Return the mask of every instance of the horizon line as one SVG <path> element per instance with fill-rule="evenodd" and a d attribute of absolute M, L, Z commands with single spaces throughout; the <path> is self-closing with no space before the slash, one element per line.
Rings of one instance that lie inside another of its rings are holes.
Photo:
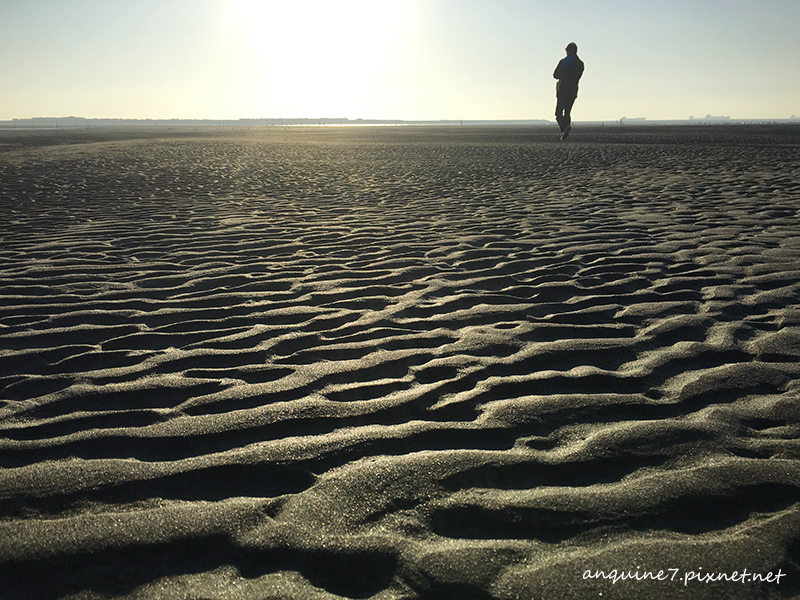
<path fill-rule="evenodd" d="M 177 124 L 219 126 L 294 125 L 367 125 L 464 124 L 538 124 L 542 125 L 555 123 L 555 119 L 531 118 L 512 118 L 496 119 L 488 118 L 466 119 L 451 118 L 433 119 L 357 118 L 341 117 L 268 117 L 212 118 L 186 118 L 182 117 L 164 118 L 94 117 L 71 116 L 41 116 L 5 119 L 0 119 L 0 127 L 8 125 L 22 129 L 25 125 L 53 125 L 57 128 L 78 128 L 82 125 L 95 123 L 100 124 Z M 757 117 L 739 118 L 708 114 L 704 117 L 673 118 L 625 117 L 610 119 L 594 119 L 574 120 L 575 124 L 630 124 L 697 123 L 704 124 L 718 123 L 722 124 L 755 123 L 800 122 L 800 118 L 793 114 L 789 117 Z"/>

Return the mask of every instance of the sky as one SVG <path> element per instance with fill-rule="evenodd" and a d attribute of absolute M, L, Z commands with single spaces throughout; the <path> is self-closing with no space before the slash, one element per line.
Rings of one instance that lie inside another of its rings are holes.
<path fill-rule="evenodd" d="M 586 67 L 572 117 L 577 120 L 616 120 L 620 118 L 676 119 L 722 115 L 736 118 L 787 118 L 800 113 L 800 0 L 407 0 L 0 0 L 0 118 L 61 117 L 164 119 L 323 118 L 431 120 L 444 119 L 553 119 L 555 97 L 554 69 L 568 42 L 575 41 Z"/>

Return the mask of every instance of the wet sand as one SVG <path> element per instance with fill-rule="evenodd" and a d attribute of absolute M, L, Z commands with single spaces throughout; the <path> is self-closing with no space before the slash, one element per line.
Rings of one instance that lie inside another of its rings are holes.
<path fill-rule="evenodd" d="M 576 128 L 565 143 L 554 128 L 392 128 L 0 133 L 0 596 L 4 598 L 388 599 L 789 598 L 800 594 L 800 126 Z M 773 575 L 765 581 L 686 581 L 701 573 Z M 613 570 L 641 575 L 614 583 Z"/>

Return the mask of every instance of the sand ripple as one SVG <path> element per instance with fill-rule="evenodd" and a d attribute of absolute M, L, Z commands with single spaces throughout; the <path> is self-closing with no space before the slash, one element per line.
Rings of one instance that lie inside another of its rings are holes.
<path fill-rule="evenodd" d="M 134 140 L 54 134 L 0 155 L 0 551 L 0 579 L 9 597 L 332 598 L 493 598 L 680 597 L 781 598 L 800 593 L 800 236 L 799 131 L 732 127 L 705 129 L 588 130 L 568 144 L 554 143 L 551 131 L 416 129 L 171 134 Z M 787 572 L 781 585 L 584 581 L 587 568 Z"/>

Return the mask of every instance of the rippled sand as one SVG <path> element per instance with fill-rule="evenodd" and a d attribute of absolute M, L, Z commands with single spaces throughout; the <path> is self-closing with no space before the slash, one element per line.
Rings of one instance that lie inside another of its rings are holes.
<path fill-rule="evenodd" d="M 567 143 L 552 129 L 385 128 L 206 131 L 0 133 L 0 598 L 387 599 L 786 598 L 800 593 L 800 127 L 577 128 Z M 587 579 L 585 573 L 612 570 L 685 572 L 784 572 L 780 583 Z"/>

